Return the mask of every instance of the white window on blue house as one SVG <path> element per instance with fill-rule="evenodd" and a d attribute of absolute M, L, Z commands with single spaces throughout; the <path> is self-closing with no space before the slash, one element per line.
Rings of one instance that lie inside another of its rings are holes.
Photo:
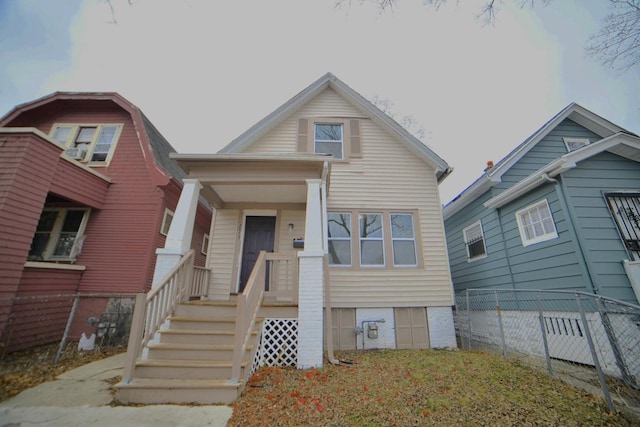
<path fill-rule="evenodd" d="M 571 152 L 579 149 L 587 145 L 589 145 L 590 142 L 588 138 L 576 138 L 564 137 L 563 140 L 566 146 L 568 152 Z"/>
<path fill-rule="evenodd" d="M 556 238 L 558 235 L 548 202 L 545 199 L 515 213 L 518 224 L 522 242 L 524 247 Z"/>
<path fill-rule="evenodd" d="M 487 254 L 481 221 L 477 221 L 477 222 L 463 229 L 463 236 L 467 253 L 467 259 L 469 262 L 484 258 L 488 255 Z"/>

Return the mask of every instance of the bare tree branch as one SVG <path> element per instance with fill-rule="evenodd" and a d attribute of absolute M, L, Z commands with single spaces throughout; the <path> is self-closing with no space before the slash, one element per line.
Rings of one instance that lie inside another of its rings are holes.
<path fill-rule="evenodd" d="M 598 32 L 589 38 L 586 49 L 587 55 L 599 61 L 603 66 L 616 69 L 622 73 L 640 65 L 640 0 L 609 0 L 611 12 L 603 21 L 603 26 Z"/>

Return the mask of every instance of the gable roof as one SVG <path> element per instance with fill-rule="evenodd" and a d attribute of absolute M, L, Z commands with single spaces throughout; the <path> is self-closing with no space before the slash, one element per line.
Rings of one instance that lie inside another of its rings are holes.
<path fill-rule="evenodd" d="M 613 153 L 631 160 L 640 163 L 640 137 L 622 132 L 620 132 L 611 136 L 585 146 L 577 150 L 568 153 L 558 158 L 544 166 L 504 191 L 485 202 L 484 206 L 490 208 L 499 208 L 534 189 L 546 182 L 552 182 L 553 178 L 568 170 L 575 168 L 579 162 L 585 160 L 605 151 Z"/>
<path fill-rule="evenodd" d="M 494 186 L 502 181 L 502 176 L 555 128 L 566 119 L 570 119 L 603 138 L 607 138 L 613 135 L 622 133 L 635 136 L 631 133 L 598 115 L 575 103 L 571 103 L 558 113 L 491 168 L 487 168 L 485 174 L 481 176 L 443 208 L 443 215 L 445 219 L 459 211 Z"/>
<path fill-rule="evenodd" d="M 22 114 L 58 100 L 86 100 L 109 101 L 114 103 L 129 113 L 131 116 L 152 181 L 156 185 L 166 185 L 170 179 L 175 178 L 179 185 L 182 185 L 182 180 L 186 175 L 173 159 L 169 158 L 169 153 L 177 152 L 141 111 L 140 109 L 117 93 L 113 92 L 55 92 L 32 101 L 18 105 L 0 118 L 0 127 L 5 126 Z"/>
<path fill-rule="evenodd" d="M 328 88 L 332 89 L 368 117 L 393 134 L 397 135 L 404 145 L 415 155 L 433 167 L 436 171 L 438 182 L 444 180 L 453 170 L 446 162 L 433 151 L 378 108 L 331 73 L 327 73 L 250 128 L 218 152 L 222 153 L 236 153 L 242 151 L 297 111 L 305 104 Z"/>

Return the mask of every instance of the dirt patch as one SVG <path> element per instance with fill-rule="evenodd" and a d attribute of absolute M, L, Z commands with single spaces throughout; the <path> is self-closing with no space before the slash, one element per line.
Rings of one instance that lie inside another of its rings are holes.
<path fill-rule="evenodd" d="M 327 365 L 324 369 L 297 370 L 293 368 L 261 368 L 250 380 L 242 395 L 234 405 L 234 413 L 227 426 L 265 425 L 292 426 L 308 425 L 328 426 L 501 425 L 625 426 L 632 425 L 619 414 L 610 413 L 602 400 L 523 365 L 494 355 L 459 351 L 434 351 L 394 350 L 384 351 L 337 353 L 338 359 L 350 362 L 339 366 Z"/>
<path fill-rule="evenodd" d="M 29 350 L 6 354 L 0 360 L 0 402 L 18 394 L 24 390 L 34 387 L 44 382 L 54 380 L 59 375 L 67 371 L 97 360 L 109 357 L 125 352 L 127 348 L 117 347 L 105 347 L 92 351 L 77 351 L 77 344 L 71 342 L 63 352 L 57 364 L 53 364 L 58 350 L 58 344 L 37 347 Z"/>

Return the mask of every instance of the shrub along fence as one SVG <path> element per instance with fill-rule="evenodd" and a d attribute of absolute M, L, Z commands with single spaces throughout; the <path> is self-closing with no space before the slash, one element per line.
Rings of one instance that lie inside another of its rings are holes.
<path fill-rule="evenodd" d="M 60 343 L 56 363 L 68 342 L 78 342 L 84 349 L 99 348 L 103 346 L 126 346 L 128 338 L 136 294 L 79 294 L 24 296 L 9 298 L 0 298 L 0 355 L 10 352 L 29 349 L 37 346 L 55 343 Z"/>
<path fill-rule="evenodd" d="M 456 294 L 455 320 L 457 333 L 462 349 L 499 352 L 506 358 L 516 357 L 540 366 L 547 370 L 550 375 L 568 378 L 570 382 L 592 383 L 601 388 L 606 402 L 611 410 L 615 410 L 614 401 L 625 406 L 640 407 L 640 306 L 581 292 L 470 289 Z"/>

